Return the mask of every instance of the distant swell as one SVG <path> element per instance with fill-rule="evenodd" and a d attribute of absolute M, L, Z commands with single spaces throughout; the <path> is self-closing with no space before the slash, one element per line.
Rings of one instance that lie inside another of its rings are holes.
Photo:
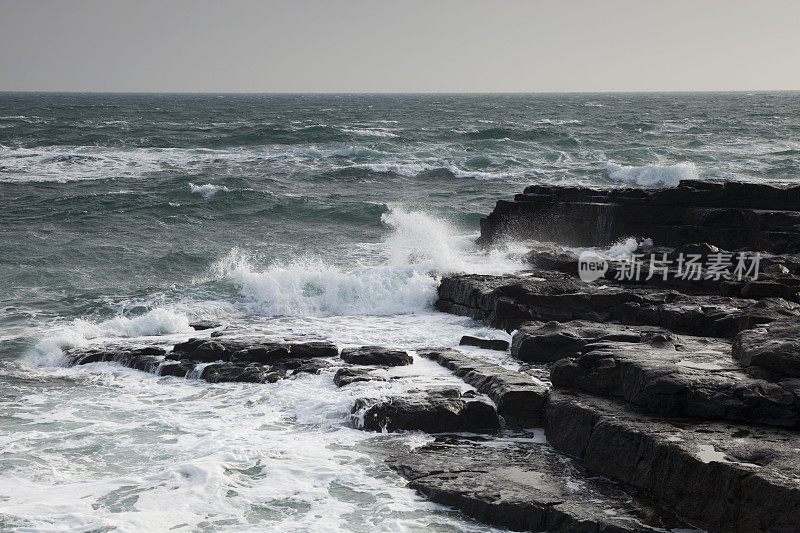
<path fill-rule="evenodd" d="M 469 139 L 477 140 L 506 139 L 522 141 L 534 141 L 553 142 L 558 145 L 565 146 L 577 146 L 579 142 L 568 134 L 553 128 L 515 129 L 516 128 L 494 127 L 465 133 L 464 136 Z"/>

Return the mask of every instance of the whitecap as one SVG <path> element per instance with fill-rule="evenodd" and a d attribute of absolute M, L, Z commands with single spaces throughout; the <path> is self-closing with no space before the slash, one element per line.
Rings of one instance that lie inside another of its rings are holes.
<path fill-rule="evenodd" d="M 619 182 L 635 184 L 641 186 L 662 186 L 673 187 L 678 185 L 681 180 L 698 179 L 700 174 L 694 163 L 687 162 L 670 165 L 625 166 L 614 163 L 606 163 L 606 168 L 610 179 Z"/>
<path fill-rule="evenodd" d="M 230 190 L 227 187 L 218 185 L 211 184 L 197 185 L 190 183 L 189 185 L 192 193 L 201 195 L 205 198 L 209 198 L 213 196 L 220 191 L 226 191 Z"/>

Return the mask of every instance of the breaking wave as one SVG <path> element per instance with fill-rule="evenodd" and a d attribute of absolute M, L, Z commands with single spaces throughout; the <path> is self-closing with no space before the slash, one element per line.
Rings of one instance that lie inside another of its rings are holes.
<path fill-rule="evenodd" d="M 236 248 L 212 267 L 212 278 L 232 283 L 243 298 L 246 311 L 254 314 L 278 316 L 390 315 L 420 312 L 431 306 L 436 297 L 436 288 L 439 276 L 454 272 L 497 273 L 512 272 L 520 268 L 523 247 L 480 251 L 474 243 L 474 235 L 460 235 L 446 222 L 426 214 L 394 207 L 382 215 L 382 221 L 392 229 L 384 242 L 378 244 L 379 256 L 373 264 L 347 269 L 331 264 L 317 257 L 303 257 L 291 262 L 277 262 L 261 270 L 247 253 Z"/>
<path fill-rule="evenodd" d="M 633 184 L 646 187 L 651 186 L 662 186 L 673 187 L 678 185 L 681 180 L 692 179 L 699 179 L 699 172 L 694 163 L 686 162 L 673 165 L 661 166 L 657 165 L 637 166 L 625 166 L 613 163 L 607 163 L 606 167 L 609 178 L 614 181 L 629 184 Z"/>

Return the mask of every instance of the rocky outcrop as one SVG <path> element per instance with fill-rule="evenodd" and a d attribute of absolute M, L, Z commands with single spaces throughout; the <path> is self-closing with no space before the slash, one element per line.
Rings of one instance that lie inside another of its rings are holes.
<path fill-rule="evenodd" d="M 493 431 L 499 428 L 499 419 L 494 407 L 473 392 L 461 393 L 457 388 L 410 391 L 401 396 L 396 396 L 383 399 L 358 399 L 352 409 L 354 426 L 367 430 L 393 432 L 400 430 L 420 430 L 428 433 Z"/>
<path fill-rule="evenodd" d="M 379 346 L 365 346 L 356 348 L 344 348 L 340 356 L 342 360 L 350 364 L 367 365 L 394 366 L 401 366 L 413 364 L 413 359 L 407 352 Z"/>
<path fill-rule="evenodd" d="M 437 361 L 441 365 L 451 370 L 466 382 L 491 398 L 496 404 L 498 413 L 511 425 L 538 426 L 541 422 L 548 391 L 547 385 L 529 376 L 454 350 L 446 349 L 430 349 L 419 351 L 420 356 Z"/>
<path fill-rule="evenodd" d="M 242 338 L 194 338 L 177 344 L 170 350 L 165 346 L 135 347 L 112 345 L 95 348 L 70 350 L 65 355 L 69 364 L 79 365 L 97 362 L 115 362 L 131 368 L 166 376 L 202 379 L 209 382 L 249 382 L 258 383 L 273 382 L 302 372 L 315 373 L 331 365 L 329 358 L 338 354 L 337 346 L 323 341 L 312 341 L 278 340 L 270 338 L 246 337 Z"/>
<path fill-rule="evenodd" d="M 800 188 L 734 183 L 682 182 L 678 188 L 657 190 L 616 189 L 600 191 L 577 187 L 529 187 L 511 203 L 502 201 L 482 223 L 482 242 L 488 244 L 510 236 L 554 243 L 536 244 L 526 258 L 532 269 L 512 276 L 456 275 L 442 278 L 435 307 L 513 332 L 511 354 L 526 364 L 517 372 L 446 350 L 429 354 L 487 395 L 476 383 L 492 383 L 550 371 L 529 411 L 541 414 L 517 425 L 542 425 L 553 448 L 576 459 L 575 466 L 584 472 L 616 480 L 627 492 L 651 498 L 693 524 L 712 532 L 795 532 L 800 521 L 800 431 Z M 724 275 L 682 279 L 676 267 L 667 267 L 662 278 L 644 262 L 638 280 L 622 276 L 629 264 L 611 261 L 595 283 L 579 281 L 578 254 L 561 246 L 607 246 L 622 237 L 650 237 L 655 242 L 636 251 L 672 260 L 691 255 L 706 263 L 715 257 L 760 251 L 759 276 L 750 273 L 739 279 Z M 514 488 L 506 500 L 502 492 L 485 490 L 471 466 L 452 472 L 448 467 L 418 477 L 410 458 L 398 470 L 431 499 L 456 506 L 484 521 L 520 528 L 547 529 L 540 522 L 530 527 L 520 518 L 522 505 L 514 500 L 517 491 L 533 494 L 531 506 L 541 500 L 536 488 Z M 492 457 L 480 458 L 504 488 L 516 486 L 493 469 Z M 493 522 L 503 515 L 494 505 L 504 508 L 509 522 Z M 594 523 L 588 531 L 611 527 Z"/>
<path fill-rule="evenodd" d="M 632 497 L 615 484 L 590 474 L 581 466 L 568 461 L 543 443 L 519 441 L 487 440 L 475 438 L 440 437 L 434 442 L 411 451 L 399 450 L 388 457 L 387 464 L 409 481 L 409 486 L 424 494 L 433 501 L 461 509 L 464 513 L 482 522 L 515 530 L 573 533 L 609 533 L 665 531 L 688 526 L 643 498 Z"/>
<path fill-rule="evenodd" d="M 563 323 L 554 321 L 543 324 L 536 322 L 523 323 L 514 334 L 512 338 L 511 354 L 522 361 L 537 363 L 551 363 L 567 357 L 576 357 L 582 354 L 590 344 L 613 341 L 631 343 L 674 342 L 678 339 L 666 329 L 647 326 L 632 326 L 609 323 L 600 323 L 578 320 Z"/>
<path fill-rule="evenodd" d="M 780 375 L 800 378 L 800 320 L 785 320 L 771 323 L 765 326 L 741 332 L 735 339 L 733 345 L 733 356 L 747 367 L 757 367 Z M 796 381 L 800 387 L 800 379 Z"/>
<path fill-rule="evenodd" d="M 333 379 L 334 383 L 337 387 L 343 387 L 354 383 L 374 381 L 386 381 L 385 377 L 377 375 L 374 370 L 365 368 L 341 367 L 335 374 Z"/>
<path fill-rule="evenodd" d="M 465 335 L 460 340 L 459 345 L 466 346 L 473 346 L 490 350 L 505 351 L 509 348 L 509 344 L 507 341 L 500 339 L 489 339 L 481 338 Z"/>
<path fill-rule="evenodd" d="M 511 331 L 528 321 L 560 321 L 583 320 L 599 322 L 613 321 L 629 325 L 657 326 L 679 333 L 702 336 L 731 337 L 740 331 L 757 325 L 800 314 L 800 305 L 780 298 L 768 298 L 758 301 L 731 297 L 686 295 L 676 291 L 591 284 L 572 279 L 544 279 L 528 276 L 455 275 L 443 278 L 438 289 L 437 310 L 468 316 L 498 328 Z"/>
<path fill-rule="evenodd" d="M 727 420 L 785 427 L 800 428 L 800 382 L 776 382 L 750 377 L 731 356 L 729 343 L 702 338 L 681 337 L 670 342 L 662 338 L 648 343 L 601 341 L 586 346 L 579 357 L 562 359 L 552 366 L 551 381 L 554 386 L 577 388 L 597 395 L 619 397 L 649 412 L 672 417 L 687 417 L 710 420 Z"/>
<path fill-rule="evenodd" d="M 782 255 L 759 253 L 757 273 L 755 267 L 756 259 L 755 253 L 743 252 L 741 268 L 737 252 L 726 251 L 707 243 L 694 243 L 671 248 L 643 245 L 636 248 L 639 276 L 630 276 L 630 260 L 608 260 L 606 270 L 600 274 L 597 282 L 617 286 L 642 286 L 664 289 L 671 289 L 694 295 L 718 295 L 757 299 L 780 297 L 793 302 L 800 302 L 800 254 Z M 556 272 L 566 274 L 575 279 L 579 274 L 579 255 L 567 249 L 550 243 L 534 245 L 532 250 L 526 255 L 526 261 L 539 273 L 549 276 Z M 715 255 L 729 274 L 720 277 L 710 276 L 701 269 L 699 277 L 687 271 L 686 262 L 690 259 L 700 265 L 707 265 L 714 260 Z"/>
<path fill-rule="evenodd" d="M 509 237 L 555 242 L 572 246 L 607 246 L 621 238 L 633 236 L 646 237 L 663 246 L 677 246 L 693 242 L 708 242 L 725 249 L 735 250 L 741 248 L 778 253 L 795 253 L 800 251 L 800 186 L 785 187 L 751 183 L 697 181 L 687 180 L 672 188 L 649 190 L 622 188 L 600 190 L 582 187 L 556 187 L 537 185 L 528 187 L 512 201 L 500 200 L 490 215 L 481 220 L 481 241 L 487 243 Z"/>
<path fill-rule="evenodd" d="M 797 433 L 763 426 L 739 426 L 728 423 L 704 423 L 669 420 L 637 413 L 624 403 L 583 393 L 551 391 L 546 411 L 545 429 L 548 442 L 559 451 L 580 459 L 589 471 L 623 482 L 626 486 L 643 490 L 666 504 L 679 515 L 711 531 L 726 532 L 794 532 L 800 522 L 800 465 L 797 461 L 800 438 Z"/>

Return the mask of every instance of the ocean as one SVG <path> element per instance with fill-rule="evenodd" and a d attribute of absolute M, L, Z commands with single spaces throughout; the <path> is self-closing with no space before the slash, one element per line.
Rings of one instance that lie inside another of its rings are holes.
<path fill-rule="evenodd" d="M 456 346 L 462 334 L 511 338 L 474 321 L 433 311 L 438 278 L 447 272 L 510 273 L 524 268 L 525 243 L 508 242 L 486 251 L 475 245 L 479 222 L 500 198 L 509 198 L 532 183 L 655 187 L 674 186 L 682 179 L 796 181 L 800 167 L 800 93 L 434 95 L 211 95 L 0 93 L 0 528 L 27 531 L 249 531 L 256 528 L 286 531 L 363 531 L 426 528 L 432 531 L 487 531 L 491 529 L 419 496 L 384 467 L 372 435 L 349 427 L 347 417 L 355 397 L 401 391 L 419 382 L 456 383 L 435 363 L 416 362 L 414 379 L 336 389 L 330 371 L 267 384 L 216 384 L 153 375 L 101 362 L 71 369 L 63 365 L 62 350 L 96 343 L 186 339 L 194 333 L 188 323 L 203 318 L 266 333 L 320 336 L 343 346 L 377 344 L 412 350 L 430 346 Z M 402 446 L 417 446 L 431 437 L 412 433 L 394 437 Z M 497 362 L 515 365 L 501 354 Z M 523 438 L 542 439 L 539 431 Z"/>

